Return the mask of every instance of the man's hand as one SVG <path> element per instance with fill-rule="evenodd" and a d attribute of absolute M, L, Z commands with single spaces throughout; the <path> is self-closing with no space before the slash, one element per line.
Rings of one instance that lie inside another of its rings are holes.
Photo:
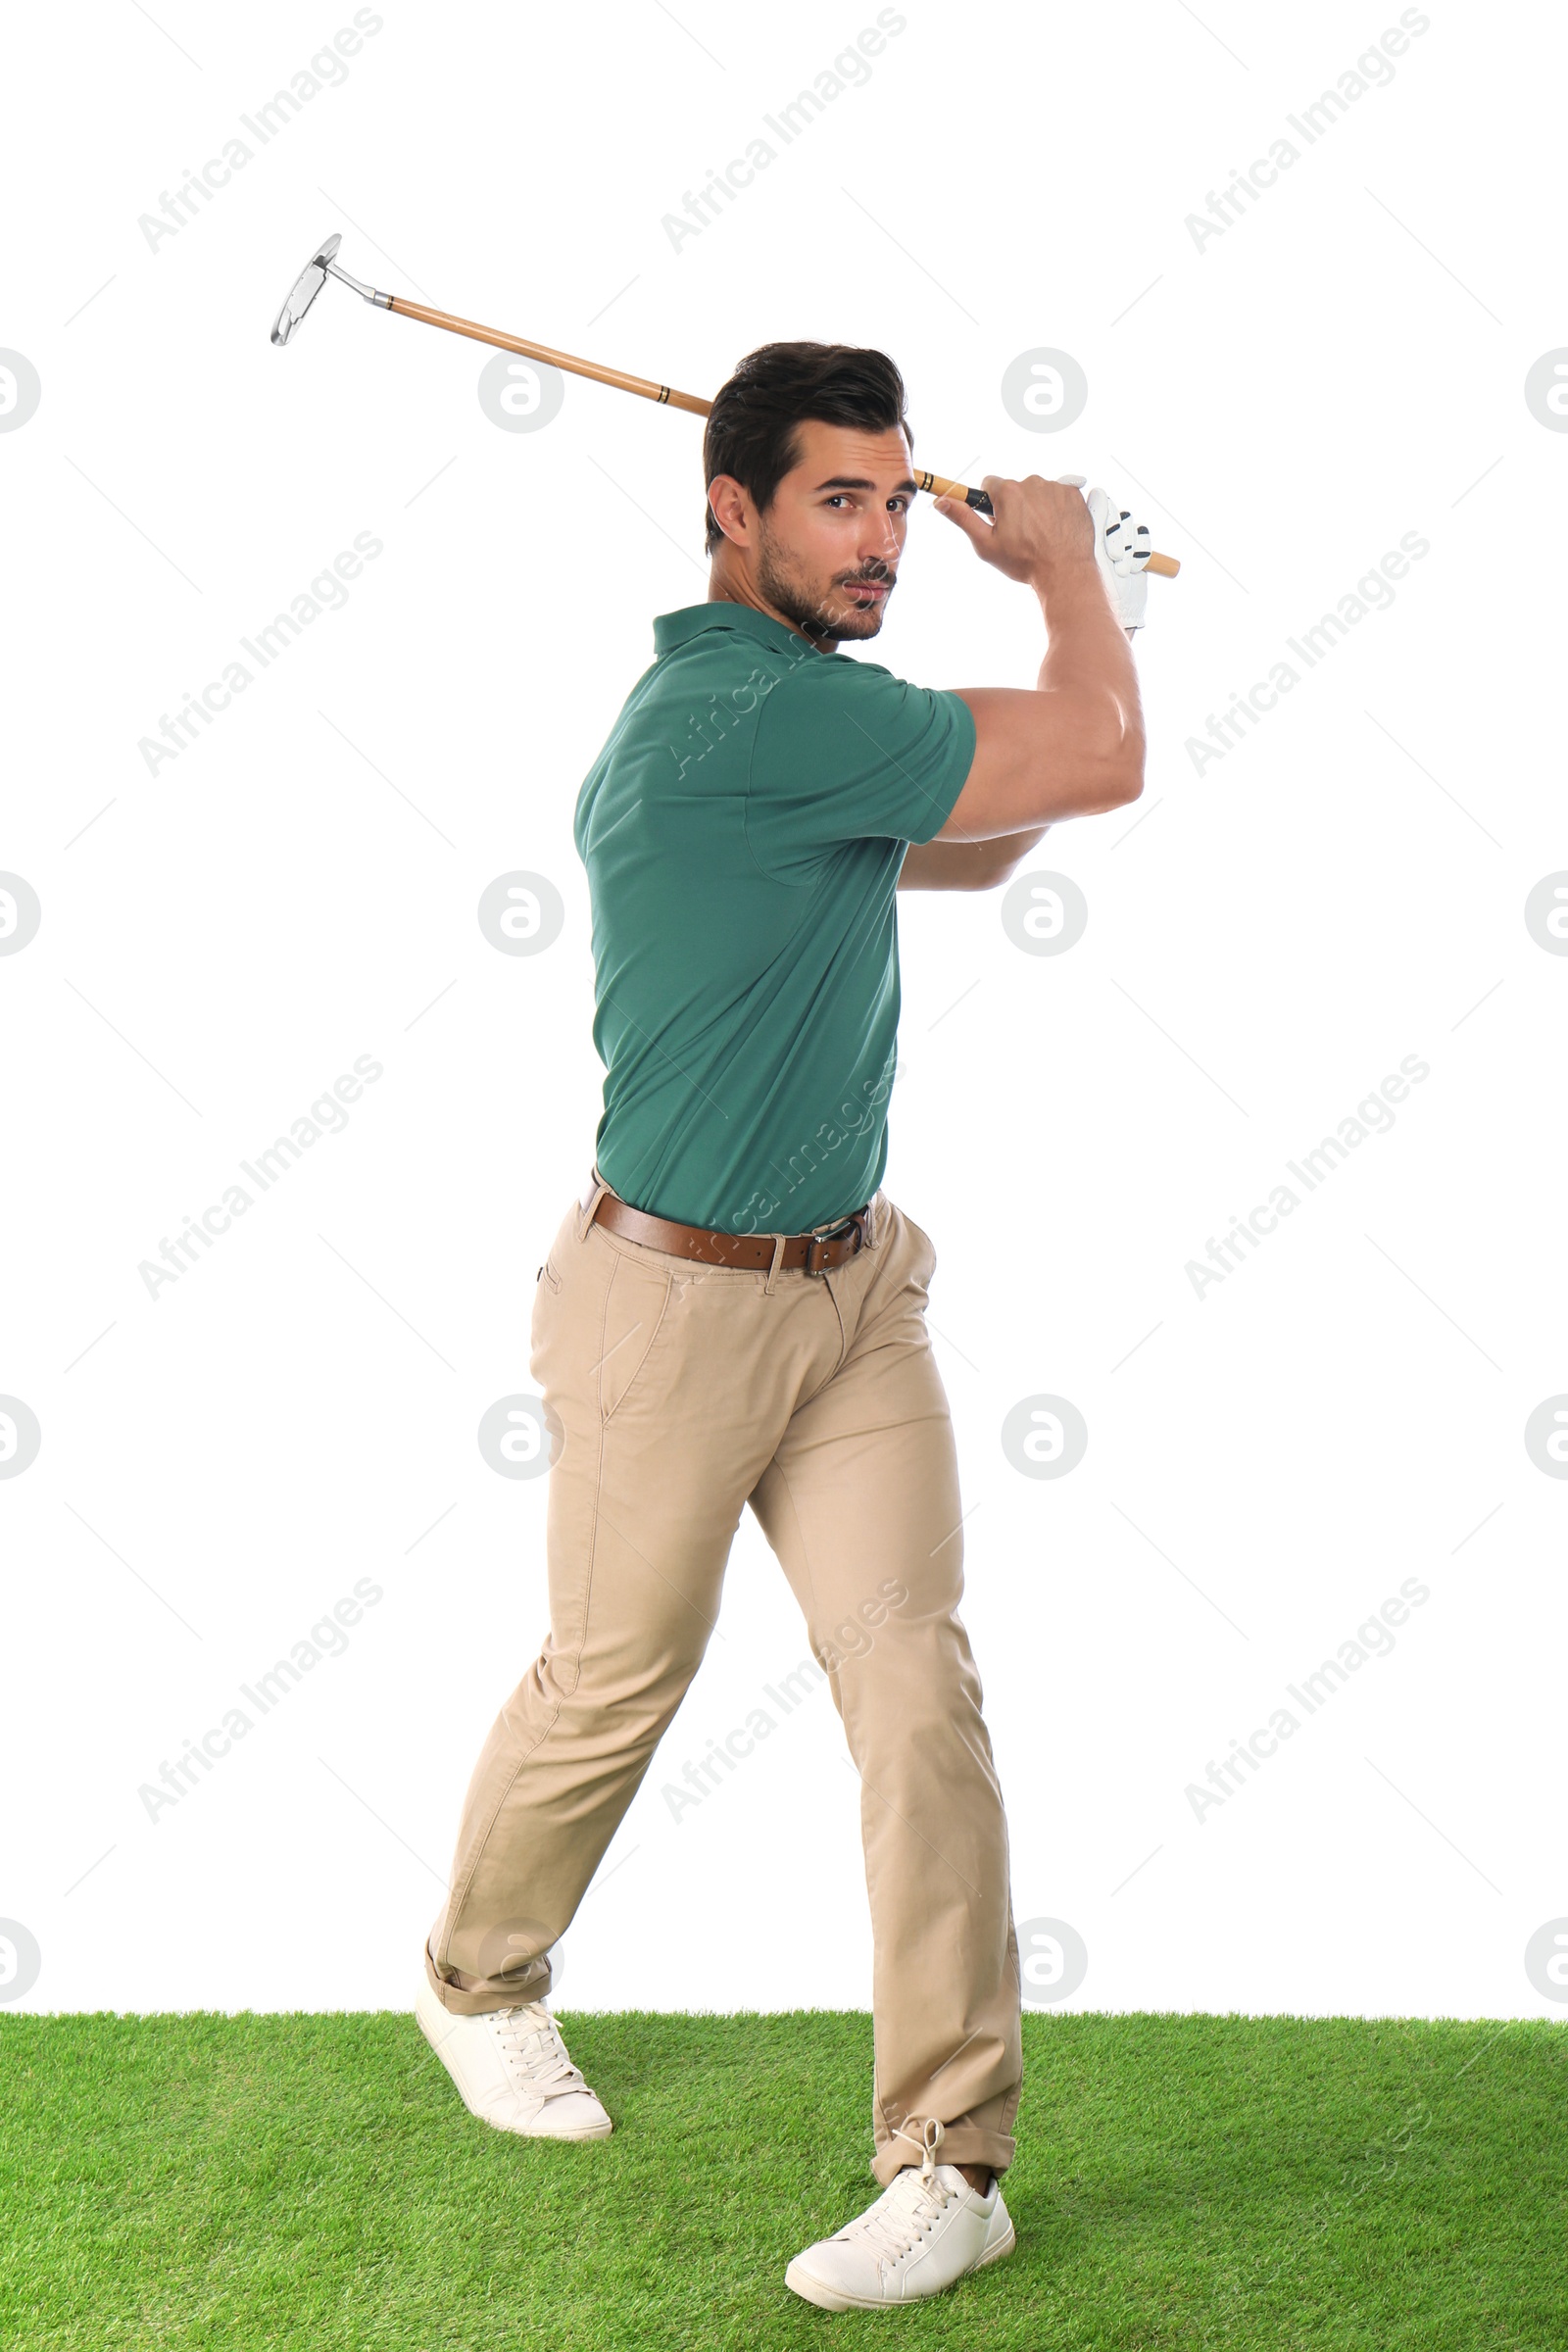
<path fill-rule="evenodd" d="M 1036 475 L 1018 481 L 987 474 L 981 484 L 992 501 L 994 519 L 986 519 L 962 501 L 945 497 L 933 501 L 936 508 L 964 532 L 979 557 L 1010 578 L 1047 591 L 1060 575 L 1097 557 L 1096 532 L 1080 491 L 1084 477 L 1071 475 L 1054 483 Z"/>
<path fill-rule="evenodd" d="M 1096 558 L 1125 630 L 1130 632 L 1146 624 L 1147 565 L 1152 547 L 1149 526 L 1137 522 L 1102 487 L 1089 489 L 1085 507 L 1094 526 Z"/>

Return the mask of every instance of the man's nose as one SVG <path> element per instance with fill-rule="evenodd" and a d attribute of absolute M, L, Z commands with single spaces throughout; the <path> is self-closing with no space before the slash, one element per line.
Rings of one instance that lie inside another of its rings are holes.
<path fill-rule="evenodd" d="M 885 514 L 866 516 L 867 527 L 861 534 L 859 550 L 862 560 L 881 560 L 895 564 L 902 550 L 902 539 L 894 516 Z"/>

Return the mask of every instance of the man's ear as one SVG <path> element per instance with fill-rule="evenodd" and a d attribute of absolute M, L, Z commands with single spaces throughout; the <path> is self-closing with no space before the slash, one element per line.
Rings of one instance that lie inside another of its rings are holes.
<path fill-rule="evenodd" d="M 735 476 L 719 474 L 708 486 L 708 503 L 720 529 L 730 542 L 744 548 L 748 543 L 752 527 L 751 502 L 745 489 Z"/>

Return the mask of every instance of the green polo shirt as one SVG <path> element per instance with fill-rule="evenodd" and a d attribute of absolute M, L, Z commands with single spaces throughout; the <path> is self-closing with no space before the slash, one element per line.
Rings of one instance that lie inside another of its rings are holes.
<path fill-rule="evenodd" d="M 595 1161 L 619 1196 L 654 1214 L 730 1232 L 799 1232 L 845 1216 L 874 1195 L 887 1162 L 886 1117 L 900 1006 L 896 885 L 907 844 L 931 841 L 951 814 L 973 761 L 974 719 L 957 694 L 906 685 L 877 663 L 814 648 L 778 620 L 737 604 L 712 601 L 657 616 L 654 662 L 636 683 L 577 800 L 573 839 L 589 876 L 596 981 L 595 1045 L 607 1069 Z"/>

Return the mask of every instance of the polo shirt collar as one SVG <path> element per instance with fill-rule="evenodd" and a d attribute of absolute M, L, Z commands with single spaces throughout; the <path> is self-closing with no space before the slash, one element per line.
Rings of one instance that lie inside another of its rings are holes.
<path fill-rule="evenodd" d="M 781 621 L 747 605 L 715 599 L 658 615 L 653 622 L 656 660 L 708 629 L 725 629 L 742 632 L 796 656 L 813 649 L 796 632 Z"/>

